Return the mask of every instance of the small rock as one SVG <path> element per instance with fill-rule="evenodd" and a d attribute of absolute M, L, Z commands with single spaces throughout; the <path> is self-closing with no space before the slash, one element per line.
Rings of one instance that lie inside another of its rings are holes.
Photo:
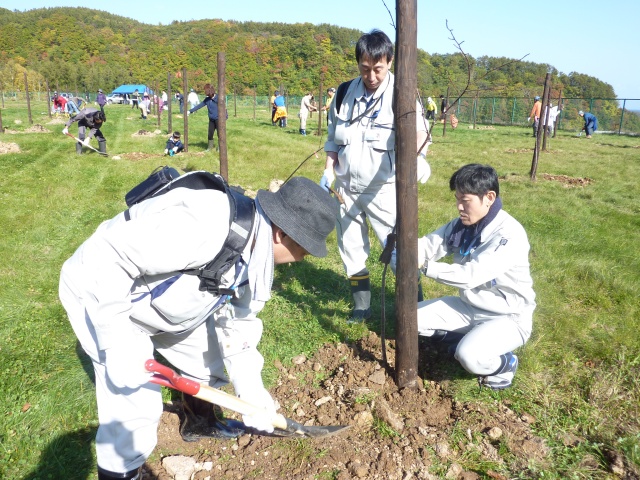
<path fill-rule="evenodd" d="M 190 480 L 192 475 L 195 473 L 195 467 L 196 463 L 193 458 L 181 455 L 172 456 L 166 457 L 162 460 L 162 464 L 167 473 L 172 476 L 174 480 Z"/>
<path fill-rule="evenodd" d="M 384 370 L 380 369 L 368 377 L 368 380 L 373 383 L 380 385 L 384 385 L 386 376 Z"/>
<path fill-rule="evenodd" d="M 492 427 L 487 433 L 490 439 L 494 440 L 498 440 L 503 434 L 502 430 L 498 427 Z"/>
<path fill-rule="evenodd" d="M 251 440 L 251 436 L 247 434 L 240 436 L 237 441 L 238 445 L 238 446 L 243 448 L 247 446 L 250 442 Z"/>
<path fill-rule="evenodd" d="M 376 403 L 374 407 L 376 415 L 385 422 L 398 432 L 402 431 L 404 427 L 404 423 L 400 417 L 391 408 L 387 401 L 382 398 L 380 398 Z"/>
<path fill-rule="evenodd" d="M 318 407 L 328 402 L 333 400 L 332 397 L 328 396 L 324 396 L 316 401 L 314 404 L 317 408 Z"/>
<path fill-rule="evenodd" d="M 322 370 L 322 365 L 319 363 L 317 362 L 313 364 L 313 371 L 318 372 L 321 370 Z"/>
<path fill-rule="evenodd" d="M 449 448 L 448 444 L 445 442 L 438 442 L 435 446 L 435 452 L 438 457 L 443 460 L 447 459 L 450 455 Z"/>
<path fill-rule="evenodd" d="M 532 416 L 526 413 L 520 417 L 520 418 L 524 423 L 531 424 L 535 423 L 536 419 Z"/>
<path fill-rule="evenodd" d="M 453 463 L 448 470 L 445 476 L 445 478 L 450 478 L 455 479 L 459 477 L 459 475 L 463 472 L 463 468 L 458 464 L 457 463 Z"/>
<path fill-rule="evenodd" d="M 355 424 L 359 426 L 367 426 L 373 424 L 374 419 L 372 414 L 368 411 L 362 411 L 358 413 L 353 417 L 353 419 Z"/>
<path fill-rule="evenodd" d="M 301 354 L 294 357 L 293 356 L 292 362 L 296 365 L 300 365 L 306 362 L 307 359 L 305 355 L 303 354 Z"/>
<path fill-rule="evenodd" d="M 121 160 L 121 157 L 117 155 L 116 155 L 111 158 L 114 160 Z"/>

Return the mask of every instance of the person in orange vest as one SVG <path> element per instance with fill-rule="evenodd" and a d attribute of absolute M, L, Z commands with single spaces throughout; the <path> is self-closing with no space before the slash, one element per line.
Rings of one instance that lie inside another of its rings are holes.
<path fill-rule="evenodd" d="M 541 110 L 541 104 L 542 106 L 541 100 L 539 96 L 535 96 L 535 101 L 529 117 L 526 121 L 530 122 L 532 117 L 534 119 L 533 126 L 533 136 L 536 137 L 538 129 Z"/>

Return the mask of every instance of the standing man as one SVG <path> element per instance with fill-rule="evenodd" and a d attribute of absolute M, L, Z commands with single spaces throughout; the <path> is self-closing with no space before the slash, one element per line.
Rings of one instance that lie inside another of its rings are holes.
<path fill-rule="evenodd" d="M 139 109 L 139 105 L 140 95 L 138 89 L 135 89 L 131 97 L 132 105 L 132 109 L 134 108 Z"/>
<path fill-rule="evenodd" d="M 334 98 L 336 92 L 335 88 L 332 87 L 327 90 L 327 97 L 325 103 L 325 105 L 320 109 L 328 116 L 331 104 Z"/>
<path fill-rule="evenodd" d="M 426 115 L 426 119 L 429 120 L 435 121 L 435 117 L 437 113 L 437 106 L 436 104 L 431 97 L 428 97 L 427 100 Z"/>
<path fill-rule="evenodd" d="M 370 302 L 371 296 L 369 274 L 366 264 L 370 250 L 367 220 L 381 245 L 396 224 L 395 149 L 395 121 L 393 109 L 394 76 L 390 72 L 394 51 L 393 44 L 385 33 L 377 29 L 361 36 L 357 43 L 355 52 L 360 76 L 339 87 L 329 112 L 327 141 L 324 148 L 327 158 L 320 185 L 328 190 L 335 179 L 335 188 L 344 200 L 337 219 L 337 237 L 339 250 L 351 289 L 354 305 L 349 322 L 361 322 L 371 317 Z M 421 106 L 416 101 L 416 115 L 418 178 L 422 183 L 427 181 L 430 171 L 425 158 L 428 123 L 424 118 Z"/>
<path fill-rule="evenodd" d="M 191 88 L 187 98 L 187 100 L 190 106 L 190 109 L 192 109 L 197 105 L 200 103 L 197 93 L 195 92 L 193 88 Z"/>
<path fill-rule="evenodd" d="M 95 136 L 98 140 L 99 152 L 106 154 L 106 139 L 100 129 L 105 119 L 102 112 L 92 107 L 87 107 L 81 111 L 67 122 L 62 132 L 64 135 L 68 134 L 68 129 L 74 122 L 78 122 L 78 137 L 81 142 L 76 142 L 76 152 L 78 155 L 82 154 L 82 147 L 89 145 L 90 139 Z M 85 134 L 88 127 L 90 129 L 88 135 Z"/>
<path fill-rule="evenodd" d="M 441 114 L 440 119 L 446 121 L 446 111 L 448 107 L 447 99 L 446 99 L 444 95 L 441 94 L 439 97 L 441 101 Z"/>
<path fill-rule="evenodd" d="M 274 120 L 277 107 L 276 108 L 275 101 L 276 97 L 279 95 L 279 91 L 276 90 L 270 99 L 272 125 L 276 127 L 276 121 Z"/>
<path fill-rule="evenodd" d="M 277 122 L 281 128 L 285 128 L 287 125 L 287 112 L 285 98 L 283 94 L 278 94 L 274 100 L 274 105 L 276 109 L 274 114 L 272 118 L 273 122 Z"/>
<path fill-rule="evenodd" d="M 535 96 L 534 100 L 534 104 L 530 113 L 530 115 L 526 121 L 530 122 L 532 117 L 534 119 L 533 126 L 533 136 L 537 138 L 537 134 L 539 125 L 541 110 L 541 106 L 542 104 L 540 96 Z"/>
<path fill-rule="evenodd" d="M 179 113 L 182 114 L 183 114 L 184 110 L 184 97 L 178 90 L 175 95 L 175 98 L 178 100 L 179 104 Z"/>
<path fill-rule="evenodd" d="M 313 104 L 313 95 L 309 92 L 302 98 L 301 103 L 299 115 L 300 121 L 300 126 L 299 133 L 304 136 L 306 136 L 306 123 L 310 112 L 317 111 L 317 108 Z"/>
<path fill-rule="evenodd" d="M 105 94 L 104 94 L 102 89 L 98 89 L 98 94 L 96 100 L 96 102 L 99 106 L 104 118 L 104 121 L 106 121 L 106 116 L 104 111 L 104 107 L 107 102 L 107 99 Z"/>
<path fill-rule="evenodd" d="M 219 117 L 218 102 L 218 96 L 215 91 L 215 89 L 212 85 L 207 83 L 204 87 L 205 97 L 201 103 L 187 111 L 187 116 L 188 116 L 206 105 L 209 119 L 208 136 L 208 146 L 207 151 L 210 151 L 214 149 L 219 150 L 215 145 L 214 135 L 217 131 L 219 142 L 219 136 L 218 121 Z"/>
<path fill-rule="evenodd" d="M 586 138 L 591 138 L 593 132 L 597 130 L 598 125 L 597 122 L 597 118 L 591 113 L 587 112 L 579 111 L 579 115 L 583 117 L 584 121 L 584 125 L 583 129 L 586 133 Z"/>
<path fill-rule="evenodd" d="M 182 397 L 186 420 L 179 430 L 186 442 L 203 438 L 232 438 L 243 434 L 245 426 L 272 433 L 271 419 L 277 408 L 262 380 L 263 357 L 257 349 L 264 326 L 258 315 L 270 297 L 275 265 L 299 261 L 309 254 L 322 258 L 327 255 L 326 239 L 334 226 L 336 201 L 314 182 L 302 177 L 294 177 L 276 193 L 260 190 L 250 212 L 253 221 L 248 229 L 229 223 L 230 203 L 227 193 L 211 189 L 174 188 L 162 195 L 145 200 L 101 224 L 62 267 L 60 282 L 60 298 L 78 340 L 93 362 L 99 423 L 96 439 L 98 480 L 139 480 L 141 466 L 152 453 L 157 442 L 157 429 L 162 411 L 161 387 L 149 382 L 151 374 L 145 371 L 144 364 L 157 351 L 177 369 L 190 379 L 216 387 L 232 382 L 237 396 L 263 409 L 259 414 L 243 416 L 243 422 L 225 423 L 216 419 L 212 405 L 189 395 Z M 183 272 L 207 264 L 223 250 L 230 230 L 248 240 L 237 262 L 221 276 L 219 295 L 202 286 L 200 277 Z"/>

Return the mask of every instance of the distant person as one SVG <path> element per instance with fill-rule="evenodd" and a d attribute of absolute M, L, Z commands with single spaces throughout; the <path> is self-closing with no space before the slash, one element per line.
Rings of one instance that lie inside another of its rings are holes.
<path fill-rule="evenodd" d="M 67 102 L 66 103 L 66 112 L 71 116 L 78 114 L 80 110 L 79 109 L 77 103 L 76 105 L 75 97 L 71 96 L 66 98 Z M 82 101 L 81 98 L 80 101 Z"/>
<path fill-rule="evenodd" d="M 429 120 L 435 120 L 435 117 L 437 113 L 437 106 L 432 97 L 428 97 L 427 99 L 426 114 L 426 119 Z"/>
<path fill-rule="evenodd" d="M 200 103 L 200 101 L 198 95 L 194 90 L 192 87 L 187 97 L 187 100 L 191 109 Z"/>
<path fill-rule="evenodd" d="M 556 120 L 562 109 L 558 106 L 554 106 L 550 100 L 549 104 L 545 110 L 545 112 L 542 116 L 543 123 L 547 128 L 547 134 L 552 136 L 555 126 Z M 548 112 L 548 120 L 547 117 L 547 110 Z"/>
<path fill-rule="evenodd" d="M 310 112 L 317 111 L 317 108 L 314 106 L 313 101 L 314 97 L 310 92 L 302 97 L 300 109 L 299 114 L 300 122 L 300 126 L 299 133 L 304 136 L 306 136 L 306 126 L 308 117 Z"/>
<path fill-rule="evenodd" d="M 439 97 L 441 101 L 441 114 L 440 118 L 441 120 L 445 120 L 446 115 L 446 111 L 448 108 L 448 104 L 447 100 L 444 95 L 441 94 Z"/>
<path fill-rule="evenodd" d="M 320 109 L 325 112 L 327 116 L 332 102 L 335 96 L 336 90 L 336 89 L 332 87 L 328 89 L 327 90 L 327 97 L 325 101 L 325 105 Z"/>
<path fill-rule="evenodd" d="M 188 116 L 206 105 L 207 108 L 209 121 L 208 132 L 208 151 L 215 149 L 218 151 L 218 147 L 215 146 L 214 134 L 217 132 L 219 142 L 218 118 L 219 120 L 218 97 L 213 86 L 207 83 L 204 88 L 205 97 L 201 103 L 187 111 Z"/>
<path fill-rule="evenodd" d="M 103 113 L 94 107 L 87 107 L 79 112 L 78 114 L 67 121 L 62 133 L 66 135 L 69 133 L 68 129 L 74 122 L 78 122 L 78 139 L 81 141 L 76 143 L 76 152 L 78 155 L 82 154 L 82 146 L 89 146 L 90 139 L 94 137 L 98 139 L 99 152 L 106 154 L 106 139 L 101 131 L 101 127 L 105 119 Z M 86 128 L 90 129 L 88 135 L 86 133 Z"/>
<path fill-rule="evenodd" d="M 592 134 L 597 130 L 598 125 L 597 118 L 591 113 L 587 112 L 579 111 L 579 115 L 583 117 L 584 121 L 584 126 L 582 130 L 584 130 L 586 134 L 586 138 L 591 138 Z"/>
<path fill-rule="evenodd" d="M 162 91 L 161 97 L 163 106 L 163 109 L 166 110 L 168 109 L 168 96 L 166 92 L 167 91 Z"/>
<path fill-rule="evenodd" d="M 52 109 L 53 107 L 53 113 L 60 114 L 67 113 L 67 108 L 66 106 L 67 102 L 66 98 L 60 95 L 56 92 L 54 92 L 53 99 L 53 104 Z"/>
<path fill-rule="evenodd" d="M 279 93 L 274 100 L 274 104 L 276 108 L 273 118 L 273 122 L 277 123 L 281 128 L 285 128 L 287 125 L 287 112 L 285 98 L 283 94 Z"/>
<path fill-rule="evenodd" d="M 275 101 L 276 97 L 279 95 L 279 91 L 276 90 L 270 99 L 272 126 L 276 126 L 277 123 L 274 119 L 277 107 L 276 108 Z"/>
<path fill-rule="evenodd" d="M 179 113 L 182 114 L 183 114 L 184 110 L 184 98 L 182 94 L 178 91 L 177 93 L 176 91 L 175 97 L 178 101 L 179 105 Z"/>
<path fill-rule="evenodd" d="M 134 108 L 139 109 L 139 108 L 140 95 L 138 89 L 137 90 L 136 88 L 131 96 L 132 109 Z"/>
<path fill-rule="evenodd" d="M 533 136 L 537 138 L 537 134 L 540 120 L 541 108 L 542 104 L 541 100 L 539 96 L 535 96 L 534 100 L 534 104 L 527 120 L 529 122 L 533 117 Z"/>
<path fill-rule="evenodd" d="M 105 120 L 103 121 L 106 121 L 106 116 L 104 110 L 104 106 L 106 105 L 107 101 L 106 95 L 104 94 L 102 89 L 98 89 L 98 93 L 96 98 L 96 102 L 100 108 Z"/>
<path fill-rule="evenodd" d="M 172 156 L 183 151 L 184 149 L 184 145 L 180 140 L 181 135 L 179 131 L 174 131 L 167 141 L 164 152 L 164 154 Z"/>
<path fill-rule="evenodd" d="M 149 114 L 151 104 L 149 95 L 146 91 L 143 96 L 143 98 L 141 102 L 139 102 L 139 107 L 141 111 L 141 118 L 146 120 L 147 118 L 148 112 Z"/>
<path fill-rule="evenodd" d="M 531 335 L 535 297 L 528 256 L 530 248 L 526 232 L 519 222 L 502 209 L 502 202 L 499 196 L 499 184 L 497 172 L 489 165 L 470 164 L 462 167 L 453 174 L 449 182 L 450 189 L 454 191 L 458 217 L 450 222 L 418 240 L 418 267 L 425 276 L 447 286 L 457 288 L 459 295 L 436 298 L 418 303 L 418 334 L 435 340 L 450 343 L 455 350 L 455 357 L 466 371 L 478 376 L 479 385 L 498 390 L 511 386 L 518 364 L 518 358 L 512 351 L 525 344 Z M 454 261 L 438 261 L 451 255 Z"/>

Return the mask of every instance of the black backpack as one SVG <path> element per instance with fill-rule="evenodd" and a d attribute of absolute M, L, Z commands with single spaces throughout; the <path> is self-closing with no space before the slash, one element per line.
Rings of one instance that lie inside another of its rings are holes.
<path fill-rule="evenodd" d="M 193 171 L 182 175 L 172 167 L 164 166 L 157 169 L 145 180 L 128 192 L 125 197 L 126 204 L 130 207 L 147 199 L 159 196 L 175 188 L 186 188 L 198 190 L 205 189 L 212 189 L 221 191 L 226 193 L 230 204 L 229 233 L 222 248 L 216 257 L 205 265 L 197 269 L 182 271 L 187 274 L 196 275 L 200 278 L 200 290 L 209 292 L 216 296 L 232 294 L 232 292 L 220 287 L 221 278 L 237 261 L 247 244 L 253 227 L 255 208 L 254 201 L 228 185 L 224 178 L 218 174 L 205 171 Z M 124 213 L 126 221 L 131 219 L 128 208 Z"/>

